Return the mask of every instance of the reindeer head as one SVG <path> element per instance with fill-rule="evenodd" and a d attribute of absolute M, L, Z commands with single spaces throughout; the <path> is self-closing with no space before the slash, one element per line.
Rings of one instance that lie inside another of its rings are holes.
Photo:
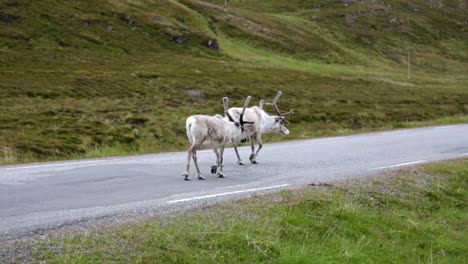
<path fill-rule="evenodd" d="M 274 127 L 275 131 L 277 131 L 284 135 L 289 135 L 289 131 L 287 127 L 286 128 L 286 124 L 288 124 L 288 121 L 284 119 L 286 118 L 282 116 L 278 116 L 274 118 L 276 122 Z"/>
<path fill-rule="evenodd" d="M 263 110 L 263 105 L 269 105 L 273 106 L 273 107 L 277 113 L 277 116 L 275 116 L 275 124 L 272 128 L 273 131 L 275 131 L 279 132 L 284 135 L 289 135 L 289 131 L 285 124 L 289 124 L 290 123 L 286 120 L 286 116 L 287 116 L 294 113 L 294 110 L 292 109 L 289 111 L 285 113 L 281 113 L 277 105 L 277 101 L 278 101 L 282 94 L 282 91 L 278 91 L 278 92 L 274 99 L 272 103 L 265 103 L 265 100 L 261 99 L 259 107 Z"/>
<path fill-rule="evenodd" d="M 227 116 L 230 122 L 233 122 L 235 126 L 239 128 L 242 136 L 240 140 L 241 144 L 247 141 L 247 137 L 244 133 L 244 125 L 247 124 L 253 124 L 253 122 L 248 122 L 243 120 L 243 117 L 246 109 L 251 99 L 251 96 L 248 96 L 244 104 L 243 109 L 241 113 L 239 118 L 239 122 L 236 122 L 229 113 L 228 110 L 229 109 L 228 105 L 229 99 L 228 97 L 224 97 L 223 100 L 223 104 L 224 108 L 225 116 Z"/>

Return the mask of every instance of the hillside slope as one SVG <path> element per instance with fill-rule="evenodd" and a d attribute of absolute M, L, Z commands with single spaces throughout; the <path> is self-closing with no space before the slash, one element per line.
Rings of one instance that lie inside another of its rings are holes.
<path fill-rule="evenodd" d="M 38 159 L 96 156 L 184 149 L 187 145 L 184 128 L 185 117 L 193 113 L 213 114 L 222 112 L 221 97 L 230 95 L 233 105 L 238 104 L 248 95 L 253 95 L 255 105 L 260 98 L 271 99 L 279 89 L 285 92 L 280 102 L 281 109 L 296 108 L 296 114 L 291 117 L 291 138 L 311 137 L 338 130 L 376 128 L 391 125 L 398 126 L 401 122 L 431 120 L 442 117 L 468 114 L 468 34 L 467 1 L 373 0 L 273 1 L 231 0 L 226 8 L 223 1 L 151 0 L 93 1 L 34 1 L 0 0 L 0 164 Z M 407 67 L 408 51 L 412 58 L 412 75 L 408 80 Z"/>

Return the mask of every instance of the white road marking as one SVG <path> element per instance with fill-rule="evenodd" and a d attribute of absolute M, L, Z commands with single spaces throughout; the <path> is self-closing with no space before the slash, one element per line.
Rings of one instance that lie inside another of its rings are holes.
<path fill-rule="evenodd" d="M 343 137 L 336 137 L 330 138 L 318 139 L 306 140 L 307 143 L 318 143 L 328 141 L 338 140 L 347 138 L 349 137 L 347 137 L 341 136 Z"/>
<path fill-rule="evenodd" d="M 374 168 L 368 169 L 371 170 L 376 170 L 390 168 L 400 167 L 403 166 L 417 164 L 426 162 L 426 160 L 418 160 L 420 161 L 415 161 L 403 163 L 397 164 L 386 166 Z"/>
<path fill-rule="evenodd" d="M 279 188 L 288 186 L 291 184 L 281 184 L 283 185 L 278 185 L 274 186 L 259 188 L 249 189 L 236 191 L 221 193 L 209 195 L 194 197 L 182 199 L 168 201 L 167 204 L 171 204 L 184 202 L 189 201 L 198 200 L 228 195 L 241 193 L 258 191 Z"/>
<path fill-rule="evenodd" d="M 407 130 L 403 131 L 399 131 L 389 132 L 384 132 L 380 133 L 381 135 L 385 135 L 400 134 L 409 133 L 409 131 L 405 131 Z"/>
<path fill-rule="evenodd" d="M 450 128 L 457 127 L 456 125 L 445 125 L 447 126 L 442 126 L 432 127 L 432 129 L 446 129 Z"/>
<path fill-rule="evenodd" d="M 94 161 L 84 161 L 76 162 L 58 163 L 42 165 L 36 165 L 17 167 L 10 167 L 4 168 L 7 170 L 26 169 L 37 168 L 48 167 L 63 166 L 74 165 L 78 165 L 92 163 L 98 163 L 107 161 L 111 161 L 109 160 L 98 160 Z"/>

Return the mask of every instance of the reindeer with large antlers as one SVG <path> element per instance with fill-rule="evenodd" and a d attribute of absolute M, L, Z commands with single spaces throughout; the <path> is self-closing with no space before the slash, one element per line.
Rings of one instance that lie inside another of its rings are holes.
<path fill-rule="evenodd" d="M 251 145 L 252 152 L 249 158 L 252 164 L 257 164 L 256 158 L 263 145 L 262 139 L 262 135 L 267 133 L 278 132 L 284 135 L 289 135 L 289 131 L 285 125 L 289 123 L 285 118 L 285 117 L 295 112 L 292 109 L 285 113 L 281 113 L 277 105 L 277 102 L 283 93 L 279 90 L 272 103 L 267 103 L 262 99 L 260 102 L 259 107 L 255 106 L 246 109 L 245 111 L 241 108 L 230 108 L 228 113 L 235 118 L 239 118 L 241 114 L 245 112 L 244 119 L 254 124 L 245 127 L 245 135 L 249 137 Z M 264 105 L 272 105 L 278 115 L 273 115 L 268 113 L 263 110 Z M 234 145 L 234 149 L 237 156 L 239 165 L 244 165 L 238 151 L 236 142 Z M 255 145 L 254 140 L 256 139 L 259 146 L 255 153 Z"/>
<path fill-rule="evenodd" d="M 187 118 L 186 123 L 186 130 L 190 145 L 188 152 L 187 165 L 186 170 L 183 174 L 184 180 L 189 181 L 189 172 L 190 160 L 193 159 L 199 180 L 204 180 L 198 165 L 196 153 L 198 149 L 207 148 L 212 148 L 215 153 L 217 158 L 215 172 L 219 178 L 224 178 L 225 176 L 222 170 L 223 168 L 223 156 L 225 145 L 230 143 L 237 144 L 240 142 L 246 142 L 247 138 L 244 132 L 244 124 L 246 123 L 243 119 L 244 113 L 252 97 L 248 96 L 241 111 L 238 118 L 239 122 L 234 121 L 232 118 L 225 118 L 219 115 L 214 116 L 202 115 L 194 115 Z M 223 97 L 224 112 L 228 113 L 228 97 Z"/>

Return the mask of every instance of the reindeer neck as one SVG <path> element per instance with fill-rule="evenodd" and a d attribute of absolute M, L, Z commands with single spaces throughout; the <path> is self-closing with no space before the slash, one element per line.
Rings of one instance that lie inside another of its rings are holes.
<path fill-rule="evenodd" d="M 270 133 L 275 132 L 275 128 L 276 120 L 275 121 L 276 116 L 272 116 L 265 114 L 264 114 L 262 119 L 261 130 L 262 133 Z"/>

